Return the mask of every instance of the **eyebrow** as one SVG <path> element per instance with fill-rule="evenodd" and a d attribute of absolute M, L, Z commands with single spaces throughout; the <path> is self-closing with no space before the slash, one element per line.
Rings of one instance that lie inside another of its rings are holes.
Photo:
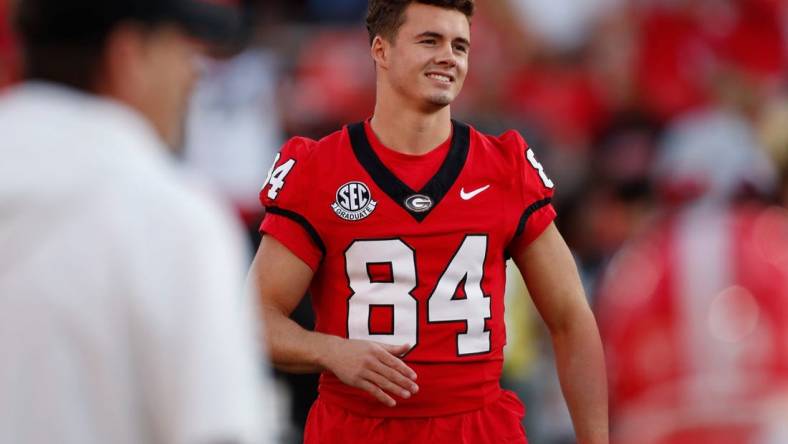
<path fill-rule="evenodd" d="M 414 38 L 420 38 L 429 37 L 439 39 L 445 39 L 444 35 L 437 32 L 431 31 L 426 31 L 418 35 Z M 458 37 L 452 40 L 455 42 L 458 42 L 470 47 L 471 45 L 470 41 L 462 37 Z"/>

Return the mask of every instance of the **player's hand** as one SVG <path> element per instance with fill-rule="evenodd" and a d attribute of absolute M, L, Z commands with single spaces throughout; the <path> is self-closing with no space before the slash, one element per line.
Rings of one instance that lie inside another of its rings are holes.
<path fill-rule="evenodd" d="M 345 384 L 365 390 L 381 402 L 391 407 L 395 406 L 396 402 L 392 395 L 407 399 L 418 391 L 418 385 L 414 382 L 417 377 L 416 373 L 402 361 L 399 357 L 410 349 L 410 345 L 395 346 L 369 341 L 336 338 L 323 360 L 324 366 L 333 373 Z"/>

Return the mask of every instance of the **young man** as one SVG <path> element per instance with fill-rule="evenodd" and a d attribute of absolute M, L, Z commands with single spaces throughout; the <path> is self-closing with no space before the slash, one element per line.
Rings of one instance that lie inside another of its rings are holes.
<path fill-rule="evenodd" d="M 260 194 L 268 213 L 261 228 L 265 236 L 252 269 L 261 293 L 273 362 L 283 369 L 296 372 L 322 371 L 320 395 L 311 411 L 305 435 L 307 443 L 370 443 L 527 442 L 521 424 L 524 409 L 518 400 L 499 386 L 504 341 L 503 300 L 506 256 L 512 256 L 525 277 L 535 302 L 552 333 L 560 375 L 580 444 L 607 443 L 607 399 L 603 355 L 595 321 L 585 299 L 571 255 L 552 223 L 555 213 L 550 204 L 553 185 L 521 137 L 514 131 L 492 138 L 450 118 L 450 105 L 460 91 L 468 69 L 473 0 L 370 1 L 368 23 L 377 75 L 377 101 L 373 117 L 317 141 L 295 137 L 284 146 Z M 309 288 L 317 317 L 316 333 L 303 330 L 286 317 Z"/>
<path fill-rule="evenodd" d="M 17 3 L 17 23 L 25 61 L 25 81 L 0 94 L 0 385 L 0 443 L 125 444 L 154 443 L 200 444 L 272 442 L 272 412 L 265 409 L 264 386 L 251 297 L 244 297 L 245 253 L 243 238 L 230 213 L 178 171 L 166 146 L 177 147 L 185 108 L 195 76 L 194 59 L 203 44 L 194 42 L 195 36 L 231 37 L 234 12 L 223 7 L 195 0 L 25 0 Z"/>

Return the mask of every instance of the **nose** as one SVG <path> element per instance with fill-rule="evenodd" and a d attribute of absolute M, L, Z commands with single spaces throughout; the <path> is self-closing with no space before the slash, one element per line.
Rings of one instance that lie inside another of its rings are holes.
<path fill-rule="evenodd" d="M 447 42 L 441 46 L 435 57 L 435 63 L 440 66 L 454 68 L 457 64 L 457 58 L 453 48 L 451 42 Z"/>

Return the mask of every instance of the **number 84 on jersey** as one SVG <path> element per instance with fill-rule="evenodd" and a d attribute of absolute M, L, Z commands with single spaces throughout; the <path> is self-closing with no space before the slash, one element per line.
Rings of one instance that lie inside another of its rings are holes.
<path fill-rule="evenodd" d="M 348 337 L 395 345 L 410 344 L 412 348 L 418 345 L 418 301 L 412 294 L 418 285 L 415 252 L 410 246 L 400 239 L 381 240 L 357 240 L 345 251 L 345 263 L 350 287 L 353 293 L 348 302 Z M 455 347 L 458 357 L 490 352 L 490 332 L 485 329 L 485 321 L 491 317 L 490 297 L 483 292 L 481 284 L 484 276 L 484 264 L 487 248 L 487 235 L 467 235 L 438 279 L 437 284 L 427 300 L 427 323 L 466 322 L 465 332 L 457 334 Z M 390 334 L 374 334 L 370 332 L 370 321 L 372 310 L 378 307 L 388 307 L 393 313 L 393 327 Z M 390 271 L 382 278 L 373 276 L 369 269 L 375 266 L 382 266 Z M 455 298 L 458 288 L 464 288 L 464 298 Z"/>

